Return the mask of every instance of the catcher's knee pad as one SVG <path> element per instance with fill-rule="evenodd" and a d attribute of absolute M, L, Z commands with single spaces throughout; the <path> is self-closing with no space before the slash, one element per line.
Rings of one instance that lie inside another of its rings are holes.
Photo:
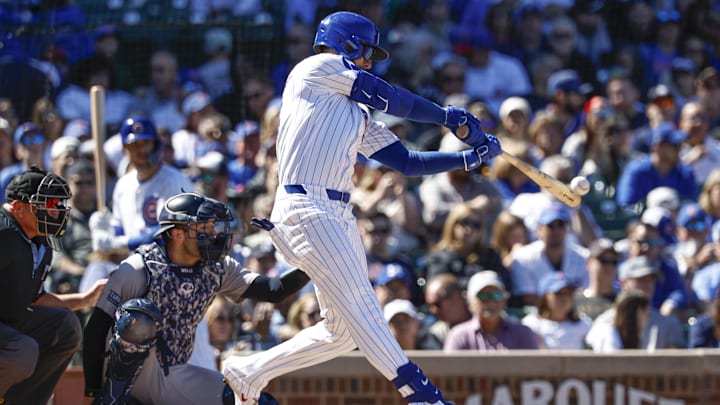
<path fill-rule="evenodd" d="M 128 379 L 147 356 L 150 349 L 154 346 L 161 321 L 161 314 L 158 308 L 150 301 L 144 298 L 136 298 L 126 302 L 117 309 L 115 316 L 116 320 L 115 329 L 110 349 L 110 364 L 115 367 L 109 369 L 117 379 Z"/>
<path fill-rule="evenodd" d="M 158 308 L 150 301 L 144 298 L 129 300 L 117 309 L 115 315 L 116 320 L 114 333 L 110 345 L 107 378 L 103 395 L 103 403 L 117 403 L 124 404 L 130 402 L 129 394 L 134 380 L 141 370 L 142 364 L 147 357 L 151 348 L 155 345 L 157 334 L 161 324 L 161 314 Z"/>
<path fill-rule="evenodd" d="M 448 404 L 444 400 L 442 394 L 438 388 L 433 384 L 429 380 L 418 366 L 411 362 L 408 363 L 398 368 L 398 376 L 392 382 L 401 394 L 408 402 L 413 403 L 444 404 Z"/>

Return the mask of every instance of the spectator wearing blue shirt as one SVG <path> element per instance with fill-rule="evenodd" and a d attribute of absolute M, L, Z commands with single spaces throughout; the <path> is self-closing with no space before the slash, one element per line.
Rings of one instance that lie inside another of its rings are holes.
<path fill-rule="evenodd" d="M 242 193 L 246 191 L 249 183 L 258 172 L 258 167 L 256 161 L 256 157 L 260 149 L 260 138 L 259 136 L 260 128 L 257 122 L 248 120 L 239 123 L 235 129 L 235 135 L 231 137 L 230 141 L 234 143 L 234 151 L 236 158 L 228 164 L 230 187 L 235 193 Z"/>
<path fill-rule="evenodd" d="M 679 154 L 680 146 L 686 136 L 685 132 L 678 131 L 670 124 L 664 123 L 652 130 L 651 137 L 651 148 L 650 153 L 647 157 L 628 163 L 618 182 L 616 201 L 622 208 L 643 201 L 649 192 L 656 187 L 665 186 L 675 189 L 678 193 L 681 200 L 697 200 L 698 194 L 698 189 L 692 169 L 688 166 L 680 162 Z"/>
<path fill-rule="evenodd" d="M 689 322 L 690 326 L 688 334 L 688 348 L 720 348 L 720 298 L 716 295 L 713 300 L 709 309 L 706 313 L 695 318 L 691 318 Z"/>
<path fill-rule="evenodd" d="M 720 262 L 716 261 L 698 270 L 693 279 L 691 287 L 698 300 L 703 303 L 710 303 L 716 297 L 720 288 Z M 715 258 L 720 258 L 720 222 L 716 222 L 711 231 L 712 239 L 712 244 Z"/>
<path fill-rule="evenodd" d="M 628 259 L 644 256 L 648 262 L 657 270 L 658 276 L 655 281 L 654 293 L 651 298 L 651 306 L 663 315 L 673 314 L 676 310 L 686 308 L 689 303 L 689 298 L 684 281 L 679 272 L 677 264 L 670 256 L 663 253 L 664 243 L 657 228 L 642 222 L 634 226 L 628 235 L 629 243 Z"/>

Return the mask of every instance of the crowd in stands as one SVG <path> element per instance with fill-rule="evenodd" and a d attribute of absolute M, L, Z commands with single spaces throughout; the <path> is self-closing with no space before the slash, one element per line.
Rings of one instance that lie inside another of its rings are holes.
<path fill-rule="evenodd" d="M 313 35 L 319 18 L 336 9 L 353 10 L 369 17 L 382 29 L 382 42 L 390 52 L 390 60 L 375 64 L 372 72 L 439 103 L 466 108 L 481 120 L 485 131 L 499 136 L 503 149 L 566 183 L 579 174 L 588 178 L 592 189 L 578 208 L 565 207 L 501 158 L 471 173 L 461 169 L 423 178 L 407 178 L 363 156 L 358 156 L 352 197 L 374 287 L 391 328 L 404 349 L 485 350 L 526 349 L 590 349 L 600 352 L 631 348 L 718 347 L 720 327 L 720 5 L 711 0 L 495 0 L 334 1 L 288 0 L 280 12 L 260 1 L 190 1 L 194 24 L 203 29 L 202 64 L 182 66 L 176 48 L 156 48 L 144 67 L 148 83 L 140 83 L 117 56 L 133 52 L 123 47 L 122 26 L 101 25 L 84 38 L 52 43 L 18 43 L 0 49 L 0 198 L 13 175 L 35 164 L 67 178 L 73 193 L 71 218 L 48 283 L 51 291 L 76 292 L 109 272 L 129 253 L 128 247 L 97 244 L 88 220 L 96 208 L 89 89 L 96 84 L 106 87 L 107 208 L 118 209 L 116 182 L 135 167 L 117 132 L 126 117 L 144 116 L 154 123 L 162 140 L 160 162 L 181 172 L 198 192 L 231 204 L 237 223 L 232 254 L 254 271 L 272 276 L 289 269 L 263 233 L 245 225 L 252 216 L 269 217 L 278 183 L 275 147 L 282 88 L 295 63 L 312 54 Z M 321 320 L 311 284 L 294 298 L 277 305 L 247 301 L 237 305 L 217 298 L 207 315 L 209 343 L 219 353 L 266 348 Z M 263 15 L 282 25 L 283 61 L 270 65 L 237 46 L 239 39 L 221 24 L 236 16 Z M 445 128 L 416 123 L 377 112 L 374 119 L 383 121 L 410 149 L 452 151 L 468 149 Z M 23 12 L 51 13 L 23 2 L 0 3 L 1 27 L 33 23 Z M 82 8 L 69 2 L 56 10 L 83 14 Z"/>

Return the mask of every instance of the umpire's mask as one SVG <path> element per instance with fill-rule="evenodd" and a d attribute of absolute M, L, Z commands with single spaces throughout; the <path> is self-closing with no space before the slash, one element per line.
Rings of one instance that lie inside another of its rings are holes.
<path fill-rule="evenodd" d="M 68 205 L 68 200 L 71 196 L 71 192 L 66 181 L 57 175 L 43 171 L 35 166 L 30 169 L 19 174 L 12 179 L 6 191 L 6 201 L 19 200 L 29 203 L 33 207 L 38 227 L 39 234 L 47 237 L 48 243 L 54 250 L 61 250 L 60 237 L 64 234 L 70 209 Z"/>

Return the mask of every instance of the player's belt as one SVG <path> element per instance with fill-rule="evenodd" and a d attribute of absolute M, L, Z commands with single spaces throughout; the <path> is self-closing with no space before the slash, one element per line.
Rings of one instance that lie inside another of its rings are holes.
<path fill-rule="evenodd" d="M 332 189 L 325 189 L 328 199 L 336 201 L 341 201 L 347 204 L 350 199 L 350 192 L 344 192 Z M 302 185 L 296 184 L 284 185 L 285 191 L 289 194 L 307 194 L 307 189 Z"/>

